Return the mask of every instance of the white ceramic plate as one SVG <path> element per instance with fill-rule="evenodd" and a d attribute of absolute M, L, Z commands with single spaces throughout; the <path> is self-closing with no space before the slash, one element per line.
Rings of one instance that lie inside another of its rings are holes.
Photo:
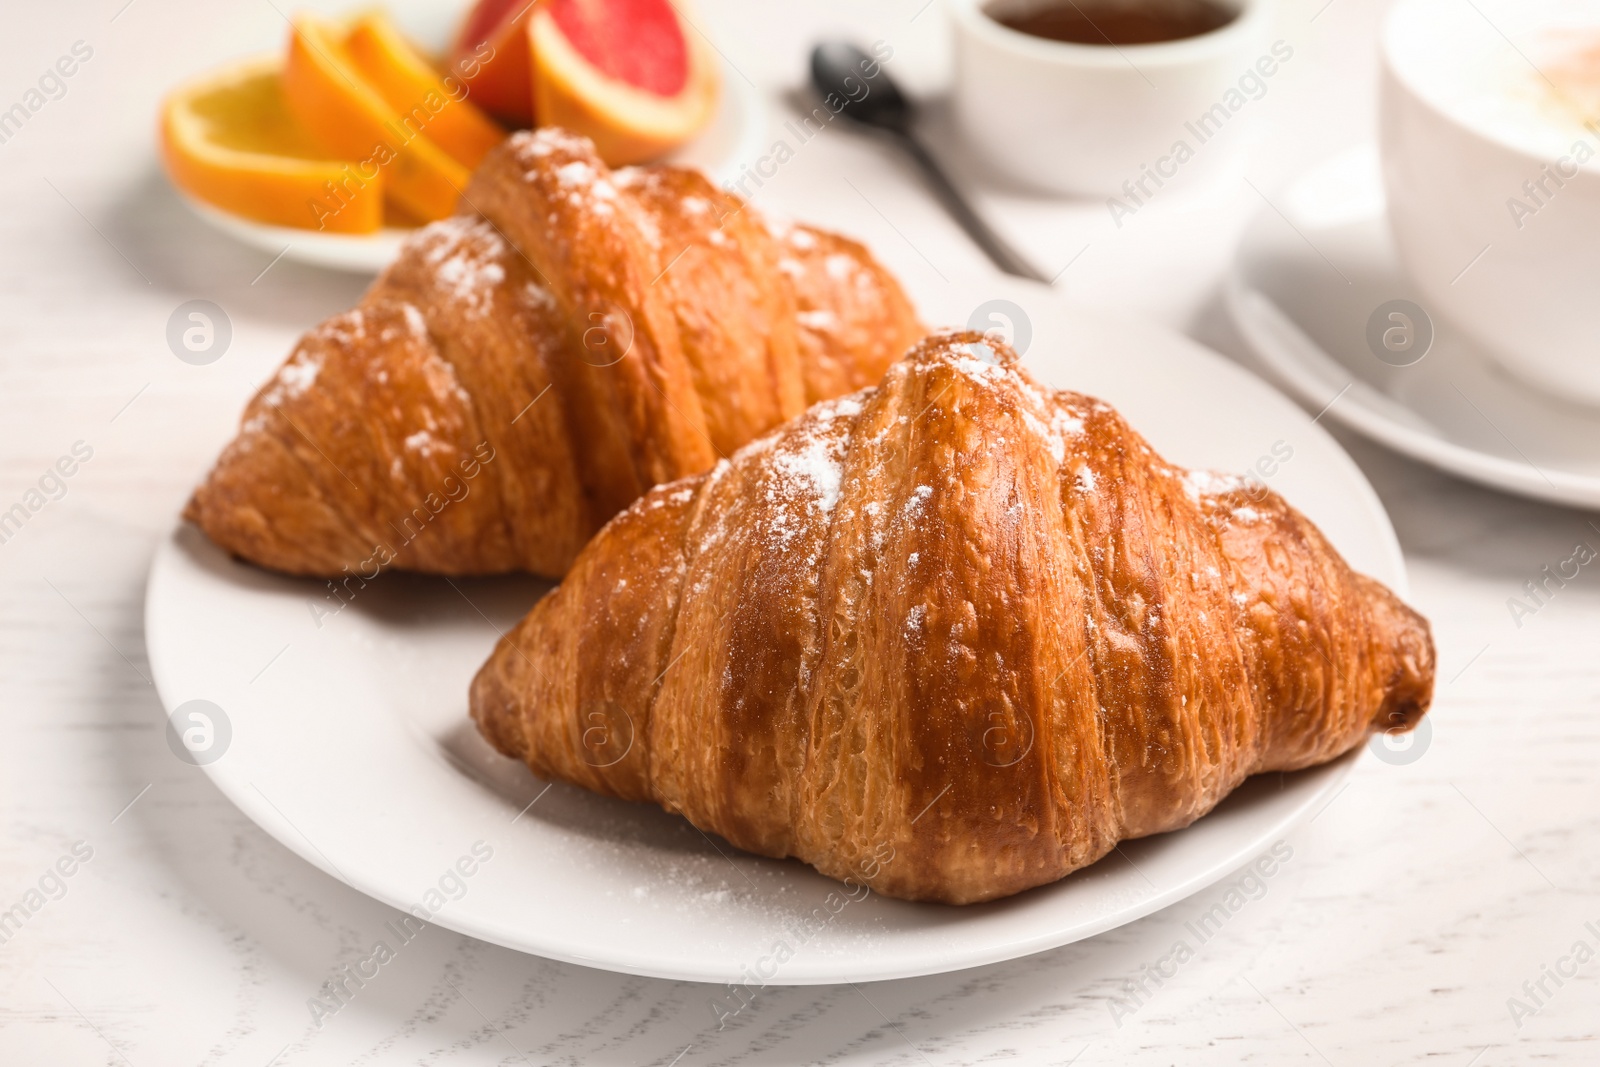
<path fill-rule="evenodd" d="M 1244 235 L 1227 284 L 1227 302 L 1237 327 L 1267 370 L 1316 411 L 1329 404 L 1325 416 L 1412 458 L 1497 489 L 1567 505 L 1600 507 L 1600 411 L 1546 395 L 1505 374 L 1483 353 L 1435 315 L 1433 346 L 1417 364 L 1394 367 L 1378 359 L 1366 341 L 1369 316 L 1389 300 L 1406 299 L 1426 308 L 1400 268 L 1389 232 L 1377 155 L 1371 146 L 1345 153 L 1313 169 L 1274 198 L 1274 209 L 1264 208 Z"/>
<path fill-rule="evenodd" d="M 180 198 L 203 220 L 233 238 L 282 258 L 340 270 L 377 274 L 389 265 L 412 230 L 387 227 L 372 235 L 344 235 L 266 224 L 227 212 L 178 190 Z M 704 130 L 665 161 L 699 169 L 720 186 L 738 179 L 743 167 L 754 164 L 766 148 L 767 114 L 763 97 L 738 70 L 721 58 L 721 89 L 717 112 Z M 459 0 L 442 3 L 419 0 L 390 0 L 384 5 L 410 37 L 428 47 L 442 52 L 469 5 Z M 333 11 L 357 9 L 362 5 L 351 2 L 333 7 Z"/>
<path fill-rule="evenodd" d="M 331 618 L 322 582 L 282 578 L 232 561 L 190 528 L 179 528 L 157 553 L 148 584 L 145 631 L 156 684 L 168 710 L 201 698 L 224 709 L 232 734 L 224 755 L 205 767 L 221 790 L 274 837 L 322 870 L 397 908 L 410 909 L 480 840 L 494 852 L 434 920 L 460 932 L 531 953 L 634 974 L 721 983 L 736 980 L 786 939 L 795 953 L 769 981 L 795 985 L 888 979 L 952 970 L 1026 955 L 1105 931 L 1184 898 L 1250 861 L 1332 796 L 1360 753 L 1318 769 L 1253 781 L 1189 829 L 1125 845 L 1123 852 L 1063 880 L 1003 901 L 965 908 L 912 904 L 873 896 L 849 905 L 807 938 L 795 931 L 838 885 L 797 862 L 748 857 L 658 810 L 541 782 L 485 745 L 467 718 L 467 685 L 501 631 L 522 615 L 548 586 L 527 579 L 456 581 L 397 574 L 382 576 Z M 994 310 L 1031 333 L 1025 360 L 1042 379 L 1086 390 L 1116 404 L 1171 460 L 1240 471 L 1277 448 L 1293 455 L 1268 481 L 1316 521 L 1354 566 L 1404 592 L 1403 563 L 1386 514 L 1356 466 L 1301 409 L 1234 365 L 1175 334 L 1069 311 L 1043 287 L 997 278 L 917 294 L 931 321 L 963 325 Z"/>

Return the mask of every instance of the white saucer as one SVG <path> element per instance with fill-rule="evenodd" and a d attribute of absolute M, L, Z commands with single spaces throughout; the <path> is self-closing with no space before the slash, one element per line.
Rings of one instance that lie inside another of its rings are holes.
<path fill-rule="evenodd" d="M 1377 153 L 1371 146 L 1343 154 L 1309 171 L 1264 207 L 1243 236 L 1226 288 L 1227 303 L 1237 327 L 1265 367 L 1315 412 L 1327 408 L 1325 416 L 1418 461 L 1505 491 L 1567 505 L 1600 507 L 1600 411 L 1544 394 L 1504 373 L 1485 354 L 1433 315 L 1436 337 L 1425 357 L 1411 366 L 1391 366 L 1377 358 L 1367 342 L 1368 319 L 1381 304 L 1399 298 L 1427 305 L 1410 287 L 1398 262 L 1389 233 Z"/>
<path fill-rule="evenodd" d="M 467 685 L 496 640 L 549 587 L 528 579 L 456 581 L 397 574 L 381 576 L 332 618 L 323 582 L 283 578 L 231 560 L 190 527 L 180 527 L 158 550 L 149 579 L 145 621 L 150 663 L 167 710 L 201 698 L 223 708 L 232 740 L 206 771 L 224 793 L 277 840 L 329 874 L 403 911 L 424 900 L 462 856 L 475 871 L 432 921 L 497 944 L 571 962 L 640 975 L 721 983 L 737 980 L 787 940 L 794 954 L 768 982 L 799 985 L 899 978 L 976 966 L 1053 948 L 1122 925 L 1197 892 L 1259 855 L 1332 797 L 1359 760 L 1359 751 L 1321 768 L 1249 782 L 1212 813 L 1185 830 L 1128 844 L 1118 853 L 1055 884 L 990 904 L 963 908 L 911 904 L 869 895 L 803 935 L 805 921 L 839 885 L 800 864 L 747 856 L 651 806 L 619 802 L 560 784 L 548 786 L 486 746 L 467 717 Z M 1269 482 L 1316 521 L 1353 566 L 1405 593 L 1403 562 L 1386 514 L 1356 466 L 1303 410 L 1240 368 L 1177 334 L 1070 311 L 1046 288 L 1015 280 L 987 278 L 915 293 L 930 322 L 963 324 L 991 316 L 1029 323 L 1026 362 L 1041 379 L 1090 391 L 1116 405 L 1167 457 L 1189 465 L 1242 471 L 1265 455 L 1293 451 Z"/>
<path fill-rule="evenodd" d="M 343 235 L 262 223 L 228 212 L 178 190 L 180 196 L 201 219 L 237 240 L 282 258 L 334 269 L 376 274 L 388 266 L 412 230 L 388 227 L 369 235 Z M 718 186 L 733 182 L 765 152 L 768 117 L 764 97 L 732 66 L 722 59 L 720 100 L 715 115 L 699 135 L 666 158 L 667 162 L 700 169 Z M 441 18 L 437 10 L 413 11 L 421 0 L 402 0 L 386 5 L 399 23 L 425 45 L 442 50 L 448 31 L 436 39 L 431 35 L 456 25 L 456 19 Z M 444 6 L 465 9 L 465 4 L 455 0 Z"/>

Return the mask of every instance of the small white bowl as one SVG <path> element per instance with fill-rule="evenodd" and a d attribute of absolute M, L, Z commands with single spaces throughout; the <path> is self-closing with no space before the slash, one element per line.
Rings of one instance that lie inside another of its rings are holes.
<path fill-rule="evenodd" d="M 1293 56 L 1292 45 L 1266 43 L 1268 0 L 1222 0 L 1239 13 L 1229 24 L 1206 34 L 1168 42 L 1124 46 L 1076 44 L 1037 37 L 1004 26 L 986 13 L 997 0 L 947 0 L 954 28 L 954 111 L 965 138 L 997 169 L 1017 181 L 1051 192 L 1115 196 L 1134 208 L 1179 174 L 1186 179 L 1236 168 L 1245 141 L 1237 127 L 1247 124 L 1255 101 L 1266 94 L 1279 67 Z"/>
<path fill-rule="evenodd" d="M 1592 317 L 1600 275 L 1600 123 L 1586 130 L 1546 78 L 1557 71 L 1552 58 L 1582 38 L 1600 46 L 1600 3 L 1590 0 L 1399 0 L 1386 19 L 1382 35 L 1380 141 L 1390 221 L 1402 261 L 1432 314 L 1441 315 L 1477 341 L 1505 370 L 1555 396 L 1600 405 L 1600 343 Z"/>

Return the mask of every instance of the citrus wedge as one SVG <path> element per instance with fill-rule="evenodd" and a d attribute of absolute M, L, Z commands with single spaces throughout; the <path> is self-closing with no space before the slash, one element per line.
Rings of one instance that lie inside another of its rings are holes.
<path fill-rule="evenodd" d="M 226 211 L 264 223 L 351 234 L 370 233 L 380 228 L 383 220 L 382 181 L 376 180 L 359 184 L 348 181 L 350 163 L 330 156 L 300 128 L 289 112 L 282 89 L 282 61 L 276 56 L 239 62 L 177 88 L 163 104 L 160 137 L 163 160 L 173 182 L 189 194 Z M 346 192 L 335 198 L 331 190 L 342 187 Z"/>
<path fill-rule="evenodd" d="M 463 23 L 450 55 L 450 65 L 469 85 L 473 98 L 480 107 L 512 125 L 526 127 L 534 123 L 533 100 L 527 27 L 528 17 L 537 0 L 479 0 Z"/>
<path fill-rule="evenodd" d="M 529 24 L 533 75 L 534 110 L 540 124 L 559 125 L 592 138 L 601 157 L 613 167 L 657 158 L 698 132 L 711 117 L 718 95 L 716 60 L 698 33 L 686 27 L 670 0 L 544 0 L 534 8 Z"/>
<path fill-rule="evenodd" d="M 450 215 L 470 172 L 431 140 L 413 117 L 403 116 L 363 77 L 345 45 L 344 28 L 312 14 L 295 16 L 283 78 L 284 93 L 290 113 L 326 151 L 355 161 L 359 176 L 382 175 L 385 195 L 407 213 L 426 222 Z"/>
<path fill-rule="evenodd" d="M 418 50 L 408 42 L 384 13 L 378 10 L 359 17 L 343 42 L 357 71 L 396 113 L 411 123 L 459 163 L 474 170 L 487 152 L 507 136 L 504 131 L 466 98 L 470 88 L 454 74 L 441 76 Z"/>

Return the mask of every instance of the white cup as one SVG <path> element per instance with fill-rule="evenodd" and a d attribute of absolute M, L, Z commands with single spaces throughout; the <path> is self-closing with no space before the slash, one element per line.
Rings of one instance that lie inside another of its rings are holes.
<path fill-rule="evenodd" d="M 1390 223 L 1402 261 L 1428 309 L 1462 330 L 1509 372 L 1555 396 L 1600 404 L 1600 334 L 1594 322 L 1600 291 L 1600 122 L 1585 128 L 1582 96 L 1562 95 L 1562 49 L 1600 44 L 1600 2 L 1565 0 L 1400 0 L 1386 18 L 1382 35 L 1380 138 Z"/>
<path fill-rule="evenodd" d="M 1294 50 L 1285 44 L 1266 45 L 1267 0 L 1221 0 L 1239 13 L 1224 27 L 1195 37 L 1159 43 L 1120 46 L 1076 44 L 1037 37 L 1003 26 L 985 11 L 1016 9 L 1020 0 L 947 0 L 953 23 L 955 75 L 953 101 L 957 122 L 967 142 L 999 171 L 1024 184 L 1051 192 L 1143 198 L 1182 173 L 1185 181 L 1237 168 L 1246 139 L 1239 127 L 1249 124 L 1251 109 Z"/>

